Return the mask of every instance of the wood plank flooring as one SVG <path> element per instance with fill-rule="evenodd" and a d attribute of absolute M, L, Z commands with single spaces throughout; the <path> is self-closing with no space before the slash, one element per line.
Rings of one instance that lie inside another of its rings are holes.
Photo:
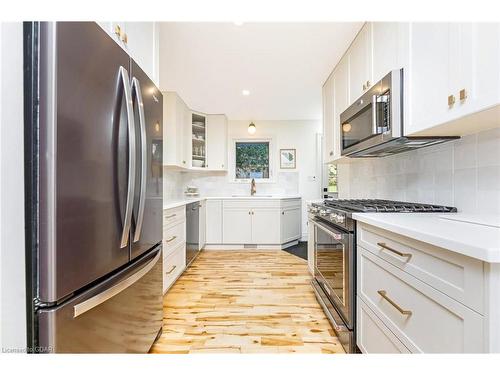
<path fill-rule="evenodd" d="M 310 282 L 310 276 L 305 261 L 284 251 L 268 251 L 247 250 L 243 251 L 203 251 L 166 294 L 164 298 L 164 323 L 162 335 L 151 349 L 151 353 L 340 353 L 344 352 L 314 295 Z"/>

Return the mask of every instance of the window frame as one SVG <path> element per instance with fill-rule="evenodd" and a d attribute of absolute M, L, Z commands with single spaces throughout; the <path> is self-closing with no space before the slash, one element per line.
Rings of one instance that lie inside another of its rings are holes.
<path fill-rule="evenodd" d="M 233 138 L 231 143 L 230 162 L 230 181 L 234 183 L 250 183 L 252 179 L 250 178 L 236 178 L 236 143 L 262 143 L 264 142 L 269 143 L 269 178 L 255 178 L 255 181 L 259 183 L 275 183 L 275 177 L 274 173 L 275 167 L 274 165 L 275 161 L 274 155 L 275 151 L 274 146 L 274 141 L 272 137 L 262 137 L 260 138 Z"/>

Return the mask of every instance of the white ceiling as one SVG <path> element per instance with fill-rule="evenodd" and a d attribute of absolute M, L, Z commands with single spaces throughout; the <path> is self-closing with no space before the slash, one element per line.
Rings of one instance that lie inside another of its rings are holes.
<path fill-rule="evenodd" d="M 225 113 L 232 120 L 276 120 L 321 119 L 321 89 L 322 85 L 361 27 L 363 22 L 307 23 L 245 23 L 239 27 L 233 23 L 181 23 L 163 22 L 160 28 L 160 86 L 162 90 L 177 91 L 190 108 L 209 113 Z M 242 96 L 243 89 L 251 91 L 249 96 Z"/>

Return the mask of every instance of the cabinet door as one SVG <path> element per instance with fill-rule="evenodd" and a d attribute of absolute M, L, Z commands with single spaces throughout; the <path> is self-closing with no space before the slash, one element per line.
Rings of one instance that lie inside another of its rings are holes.
<path fill-rule="evenodd" d="M 277 208 L 256 208 L 252 210 L 252 239 L 251 244 L 280 244 L 280 210 Z"/>
<path fill-rule="evenodd" d="M 248 244 L 252 243 L 252 222 L 251 209 L 245 208 L 223 208 L 223 244 Z"/>
<path fill-rule="evenodd" d="M 281 214 L 281 243 L 285 243 L 299 239 L 301 236 L 301 207 L 295 207 L 293 208 L 288 208 L 282 209 Z"/>
<path fill-rule="evenodd" d="M 163 129 L 165 146 L 163 151 L 164 155 L 163 161 L 165 165 L 171 165 L 182 166 L 184 147 L 185 142 L 183 142 L 184 137 L 185 109 L 185 105 L 181 98 L 174 92 L 163 92 L 163 113 L 164 125 Z"/>
<path fill-rule="evenodd" d="M 349 66 L 350 72 L 349 76 L 350 96 L 350 103 L 355 102 L 364 92 L 367 88 L 373 84 L 372 77 L 372 40 L 371 23 L 366 23 L 361 30 L 354 41 L 349 51 Z"/>
<path fill-rule="evenodd" d="M 459 117 L 488 108 L 500 102 L 500 57 L 500 23 L 472 23 L 452 23 L 452 38 L 450 75 L 451 85 L 450 89 L 457 97 L 457 103 L 454 108 L 454 117 Z M 461 100 L 460 93 L 463 89 L 466 96 Z"/>
<path fill-rule="evenodd" d="M 207 168 L 218 170 L 227 170 L 227 119 L 225 115 L 207 115 Z"/>
<path fill-rule="evenodd" d="M 222 227 L 223 220 L 222 213 L 222 200 L 206 200 L 206 242 L 209 244 L 220 244 L 223 242 L 222 235 L 223 230 Z"/>
<path fill-rule="evenodd" d="M 203 249 L 206 243 L 206 201 L 203 200 L 199 202 L 199 250 Z"/>
<path fill-rule="evenodd" d="M 392 70 L 404 68 L 408 68 L 409 56 L 409 23 L 385 22 L 372 22 L 373 64 L 372 63 L 373 74 L 373 81 L 377 82 Z"/>
<path fill-rule="evenodd" d="M 128 22 L 124 25 L 127 38 L 126 44 L 130 55 L 137 63 L 156 84 L 158 84 L 155 73 L 156 66 L 155 59 L 159 58 L 156 49 L 157 29 L 154 22 Z"/>
<path fill-rule="evenodd" d="M 333 76 L 330 76 L 323 86 L 323 154 L 323 158 L 325 163 L 333 161 L 334 157 L 334 103 L 333 80 Z"/>
<path fill-rule="evenodd" d="M 186 168 L 191 168 L 192 164 L 192 113 L 187 106 L 184 109 L 183 128 L 183 132 L 184 136 L 179 142 L 183 142 L 183 149 L 182 166 Z"/>
<path fill-rule="evenodd" d="M 334 73 L 334 102 L 333 139 L 333 144 L 334 160 L 337 160 L 341 158 L 341 147 L 342 137 L 340 119 L 341 114 L 349 105 L 349 71 L 348 58 L 344 57 L 338 64 Z"/>
<path fill-rule="evenodd" d="M 446 121 L 453 106 L 448 106 L 448 96 L 453 94 L 450 90 L 449 68 L 450 64 L 449 58 L 450 54 L 450 23 L 412 23 L 411 28 L 410 46 L 411 60 L 411 68 L 409 80 L 409 89 L 405 92 L 410 93 L 409 104 L 410 109 L 409 120 L 405 123 L 404 135 L 410 135 Z"/>

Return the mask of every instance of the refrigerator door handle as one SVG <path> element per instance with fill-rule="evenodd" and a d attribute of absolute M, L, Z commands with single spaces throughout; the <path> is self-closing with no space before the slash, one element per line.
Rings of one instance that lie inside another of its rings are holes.
<path fill-rule="evenodd" d="M 121 281 L 104 291 L 74 306 L 74 312 L 73 317 L 75 318 L 96 307 L 125 290 L 139 280 L 151 270 L 156 264 L 160 258 L 162 252 L 158 250 L 158 254 L 138 271 Z"/>
<path fill-rule="evenodd" d="M 132 80 L 132 94 L 135 92 L 138 107 L 141 138 L 141 176 L 140 187 L 139 202 L 136 228 L 133 239 L 133 242 L 137 242 L 140 238 L 144 216 L 145 202 L 147 171 L 147 152 L 146 129 L 144 110 L 144 105 L 142 97 L 141 89 L 139 80 L 135 77 Z"/>
<path fill-rule="evenodd" d="M 130 83 L 128 73 L 126 69 L 120 66 L 119 70 L 120 80 L 122 84 L 126 103 L 127 118 L 128 126 L 128 136 L 129 150 L 128 161 L 129 165 L 127 194 L 125 215 L 123 225 L 123 230 L 120 244 L 120 248 L 125 248 L 128 244 L 128 240 L 132 216 L 134 192 L 134 182 L 136 170 L 135 160 L 136 150 L 135 130 Z"/>

